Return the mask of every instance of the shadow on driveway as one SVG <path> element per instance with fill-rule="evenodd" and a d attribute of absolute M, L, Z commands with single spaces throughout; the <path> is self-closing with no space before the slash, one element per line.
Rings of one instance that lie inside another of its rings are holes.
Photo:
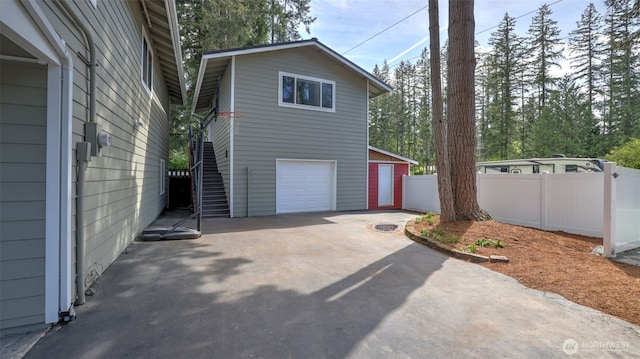
<path fill-rule="evenodd" d="M 25 358 L 49 358 L 53 356 L 66 358 L 145 357 L 225 358 L 250 357 L 283 358 L 344 357 L 363 349 L 360 344 L 370 334 L 439 268 L 446 257 L 432 253 L 423 247 L 392 235 L 371 233 L 359 225 L 361 241 L 377 241 L 383 249 L 352 250 L 343 238 L 315 227 L 318 238 L 298 238 L 294 232 L 277 233 L 276 238 L 254 238 L 247 242 L 240 228 L 247 228 L 245 218 L 244 226 L 234 227 L 233 220 L 227 220 L 224 233 L 238 233 L 221 237 L 210 235 L 195 241 L 165 242 L 134 242 L 107 271 L 94 287 L 95 293 L 78 311 L 78 318 L 70 324 L 55 328 L 30 351 Z M 270 223 L 276 228 L 291 228 L 291 219 L 274 217 L 256 226 L 260 230 Z M 394 320 L 389 323 L 386 330 L 411 331 L 411 327 Z M 316 224 L 327 224 L 325 217 L 317 216 Z M 387 248 L 394 248 L 380 256 Z"/>

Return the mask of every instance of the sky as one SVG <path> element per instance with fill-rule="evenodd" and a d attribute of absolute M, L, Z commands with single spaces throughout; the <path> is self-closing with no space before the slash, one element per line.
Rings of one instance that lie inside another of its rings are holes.
<path fill-rule="evenodd" d="M 304 39 L 315 37 L 320 41 L 367 71 L 372 71 L 376 64 L 381 65 L 385 59 L 392 68 L 403 60 L 415 61 L 424 47 L 429 47 L 427 0 L 311 0 L 311 15 L 317 18 L 311 26 L 311 34 L 301 31 Z M 566 39 L 570 31 L 574 30 L 582 14 L 591 1 L 585 0 L 475 0 L 476 40 L 483 46 L 487 46 L 487 41 L 506 13 L 516 18 L 516 33 L 525 36 L 535 12 L 545 3 L 549 4 L 552 11 L 552 19 L 556 20 L 561 30 L 560 37 Z M 447 35 L 447 0 L 439 0 L 441 36 L 442 45 Z M 605 11 L 604 0 L 592 0 L 599 12 L 604 15 Z M 373 36 L 398 22 L 398 24 L 378 35 Z M 372 37 L 367 43 L 359 44 Z"/>

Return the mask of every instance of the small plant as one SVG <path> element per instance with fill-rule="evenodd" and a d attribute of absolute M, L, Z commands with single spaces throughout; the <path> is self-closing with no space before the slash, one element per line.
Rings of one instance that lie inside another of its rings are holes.
<path fill-rule="evenodd" d="M 470 244 L 468 245 L 462 246 L 462 251 L 465 252 L 470 253 L 474 253 L 477 251 L 477 247 L 476 244 Z"/>
<path fill-rule="evenodd" d="M 473 243 L 477 246 L 484 247 L 482 248 L 489 246 L 496 248 L 504 248 L 503 243 L 498 240 L 496 241 L 489 239 L 483 237 L 483 238 L 477 240 Z"/>
<path fill-rule="evenodd" d="M 428 218 L 427 221 L 427 222 L 429 225 L 433 225 L 435 222 L 432 218 Z"/>
<path fill-rule="evenodd" d="M 487 246 L 492 245 L 493 241 L 489 239 L 485 238 L 482 238 L 475 241 L 474 244 L 483 248 Z"/>
<path fill-rule="evenodd" d="M 437 239 L 441 242 L 446 243 L 458 243 L 460 238 L 458 236 L 451 234 L 453 235 L 442 236 L 439 238 Z"/>
<path fill-rule="evenodd" d="M 415 218 L 415 223 L 419 223 L 426 219 L 430 220 L 427 222 L 430 224 L 436 223 L 431 219 L 436 214 L 433 212 L 428 212 L 430 213 L 421 214 L 419 217 Z"/>
<path fill-rule="evenodd" d="M 438 235 L 444 235 L 445 231 L 443 228 L 435 228 L 431 231 Z"/>
<path fill-rule="evenodd" d="M 421 230 L 421 234 L 425 236 L 429 236 L 430 235 L 430 231 L 425 228 L 422 228 Z"/>

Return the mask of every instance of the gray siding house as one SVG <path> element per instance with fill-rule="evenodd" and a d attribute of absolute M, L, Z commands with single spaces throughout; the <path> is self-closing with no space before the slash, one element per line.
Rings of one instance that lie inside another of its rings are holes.
<path fill-rule="evenodd" d="M 28 330 L 65 320 L 74 315 L 73 306 L 84 303 L 84 292 L 140 232 L 160 214 L 166 204 L 165 169 L 169 154 L 169 105 L 184 103 L 184 81 L 174 0 L 137 0 L 17 1 L 0 1 L 0 334 Z"/>
<path fill-rule="evenodd" d="M 240 217 L 311 211 L 367 209 L 368 157 L 368 99 L 393 90 L 389 86 L 315 39 L 307 40 L 212 52 L 203 55 L 194 97 L 193 112 L 206 114 L 208 137 L 213 144 L 218 170 L 222 176 L 231 217 Z M 231 116 L 221 116 L 231 111 Z"/>

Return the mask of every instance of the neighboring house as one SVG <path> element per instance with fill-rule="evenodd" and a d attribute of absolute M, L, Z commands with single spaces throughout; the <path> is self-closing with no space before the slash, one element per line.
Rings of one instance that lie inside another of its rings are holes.
<path fill-rule="evenodd" d="M 372 210 L 377 209 L 402 209 L 402 204 L 403 182 L 401 177 L 410 175 L 410 168 L 411 164 L 417 165 L 418 162 L 369 145 L 369 199 L 368 208 Z"/>
<path fill-rule="evenodd" d="M 183 103 L 185 90 L 174 0 L 109 1 L 95 0 L 16 1 L 0 1 L 0 334 L 28 330 L 69 319 L 74 315 L 73 304 L 83 304 L 85 288 L 92 284 L 138 234 L 160 214 L 166 204 L 165 169 L 169 154 L 169 105 Z"/>
<path fill-rule="evenodd" d="M 367 208 L 368 158 L 368 110 L 369 99 L 393 90 L 389 86 L 315 39 L 211 52 L 203 54 L 198 81 L 195 90 L 193 112 L 208 113 L 208 135 L 211 142 L 228 201 L 231 217 L 238 217 L 309 211 L 358 210 Z M 215 117 L 216 113 L 233 112 L 231 118 Z"/>

